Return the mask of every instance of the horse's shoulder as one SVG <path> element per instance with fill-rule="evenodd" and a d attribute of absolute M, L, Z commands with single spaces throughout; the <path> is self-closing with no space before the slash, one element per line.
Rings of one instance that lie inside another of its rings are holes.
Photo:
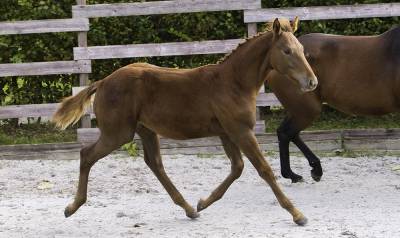
<path fill-rule="evenodd" d="M 331 59 L 340 49 L 341 45 L 340 39 L 343 36 L 318 33 L 307 34 L 300 37 L 299 36 L 299 40 L 304 47 L 306 56 L 308 60 L 312 62 L 324 57 L 324 55 L 329 55 Z"/>

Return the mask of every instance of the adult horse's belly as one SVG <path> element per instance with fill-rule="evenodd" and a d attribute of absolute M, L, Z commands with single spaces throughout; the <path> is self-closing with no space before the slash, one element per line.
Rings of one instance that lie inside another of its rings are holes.
<path fill-rule="evenodd" d="M 322 100 L 338 110 L 351 115 L 381 115 L 389 113 L 398 111 L 400 109 L 396 103 L 396 99 L 393 94 L 391 90 L 380 87 L 374 87 L 374 85 L 370 85 L 369 89 L 365 91 L 365 88 L 359 88 L 355 86 L 344 89 L 338 90 L 334 90 L 335 93 L 327 93 L 324 95 L 322 91 Z"/>

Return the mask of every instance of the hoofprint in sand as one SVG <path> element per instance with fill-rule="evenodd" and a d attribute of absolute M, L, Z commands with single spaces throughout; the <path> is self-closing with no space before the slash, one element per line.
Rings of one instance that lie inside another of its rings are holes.
<path fill-rule="evenodd" d="M 325 157 L 321 159 L 324 167 L 324 175 L 321 183 L 314 182 L 309 175 L 309 168 L 304 158 L 295 156 L 292 161 L 294 170 L 305 177 L 305 182 L 294 184 L 278 176 L 279 172 L 279 161 L 277 156 L 267 156 L 284 190 L 309 219 L 309 223 L 304 227 L 299 227 L 292 222 L 290 214 L 280 208 L 271 190 L 259 176 L 250 163 L 246 162 L 242 176 L 231 187 L 222 199 L 202 212 L 200 217 L 195 220 L 187 219 L 183 210 L 174 204 L 141 157 L 133 158 L 116 153 L 100 161 L 93 168 L 90 175 L 88 202 L 75 214 L 67 219 L 63 216 L 64 207 L 71 202 L 75 192 L 79 168 L 79 160 L 34 160 L 28 161 L 0 160 L 0 237 L 305 237 L 309 238 L 316 237 L 400 237 L 400 158 L 392 156 L 379 157 L 375 156 L 351 158 L 333 157 Z M 224 156 L 202 157 L 178 155 L 180 156 L 164 156 L 164 164 L 167 172 L 175 184 L 189 202 L 195 206 L 198 200 L 207 196 L 228 174 L 230 167 L 229 160 Z"/>

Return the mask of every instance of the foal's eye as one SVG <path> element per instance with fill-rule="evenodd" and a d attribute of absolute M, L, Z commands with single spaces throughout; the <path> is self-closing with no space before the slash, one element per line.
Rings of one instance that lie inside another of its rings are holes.
<path fill-rule="evenodd" d="M 291 49 L 287 49 L 283 50 L 284 54 L 289 55 L 292 53 Z"/>

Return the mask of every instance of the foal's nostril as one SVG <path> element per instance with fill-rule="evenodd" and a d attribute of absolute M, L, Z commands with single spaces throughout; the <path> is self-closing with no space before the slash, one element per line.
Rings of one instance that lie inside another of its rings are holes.
<path fill-rule="evenodd" d="M 310 88 L 315 88 L 317 86 L 317 82 L 313 80 L 312 79 L 309 83 Z"/>

